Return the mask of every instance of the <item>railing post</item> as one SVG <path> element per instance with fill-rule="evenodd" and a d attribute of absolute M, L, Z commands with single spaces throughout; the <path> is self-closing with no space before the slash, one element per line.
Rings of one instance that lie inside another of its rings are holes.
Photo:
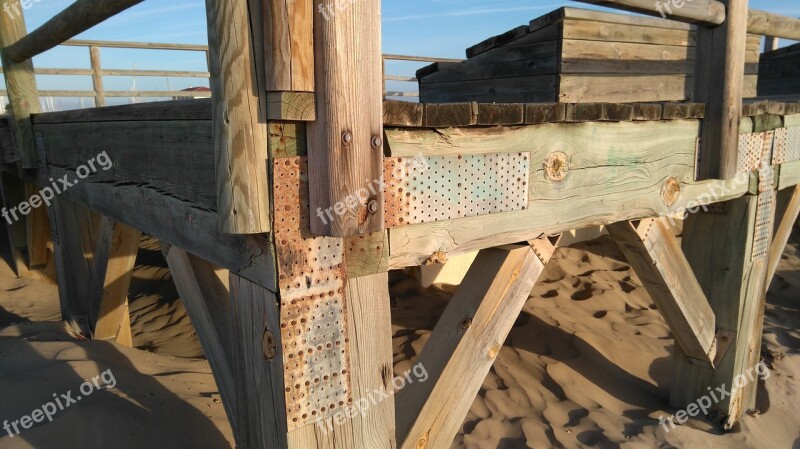
<path fill-rule="evenodd" d="M 765 36 L 765 42 L 764 51 L 765 53 L 771 51 L 777 50 L 779 47 L 779 43 L 780 39 L 776 37 L 770 36 Z"/>
<path fill-rule="evenodd" d="M 703 124 L 698 175 L 701 179 L 729 179 L 736 176 L 739 129 L 743 94 L 745 63 L 745 53 L 748 18 L 748 0 L 723 0 L 727 8 L 726 22 L 716 27 L 698 26 L 694 101 L 707 104 Z"/>
<path fill-rule="evenodd" d="M 40 106 L 32 60 L 27 60 L 17 63 L 11 61 L 6 55 L 6 49 L 27 34 L 22 9 L 18 8 L 9 12 L 0 13 L 0 46 L 2 46 L 2 62 L 11 110 L 13 132 L 15 137 L 15 153 L 21 168 L 26 169 L 36 168 L 36 152 L 30 117 L 32 113 L 40 113 Z"/>
<path fill-rule="evenodd" d="M 100 52 L 100 48 L 96 46 L 92 46 L 89 48 L 90 52 L 90 58 L 92 73 L 92 78 L 95 95 L 95 107 L 102 107 L 106 106 L 104 90 L 103 77 L 101 66 Z"/>

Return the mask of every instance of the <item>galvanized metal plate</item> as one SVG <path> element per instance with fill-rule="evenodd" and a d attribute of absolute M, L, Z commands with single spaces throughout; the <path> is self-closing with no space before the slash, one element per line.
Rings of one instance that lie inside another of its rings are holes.
<path fill-rule="evenodd" d="M 412 158 L 388 158 L 384 159 L 385 199 L 385 226 L 389 228 L 418 223 L 424 223 L 527 209 L 528 200 L 528 183 L 530 160 L 528 153 L 496 153 L 490 154 L 416 157 Z"/>
<path fill-rule="evenodd" d="M 781 164 L 789 161 L 788 146 L 788 128 L 780 128 L 775 130 L 774 139 L 772 164 Z"/>
<path fill-rule="evenodd" d="M 773 158 L 773 147 L 769 146 L 765 146 L 762 157 L 762 162 L 759 168 L 758 198 L 752 255 L 753 260 L 767 255 L 771 244 L 773 225 L 773 219 L 775 212 L 777 194 L 774 188 L 774 171 L 770 162 Z M 771 130 L 766 137 L 767 141 L 772 142 L 772 138 L 774 134 Z"/>
<path fill-rule="evenodd" d="M 800 127 L 796 127 L 792 128 L 786 128 L 786 138 L 785 151 L 786 155 L 785 158 L 785 162 L 791 162 L 800 160 Z"/>
<path fill-rule="evenodd" d="M 330 416 L 352 403 L 352 391 L 349 367 L 347 315 L 347 303 L 345 295 L 345 270 L 343 254 L 344 250 L 342 239 L 314 236 L 310 234 L 307 171 L 305 157 L 279 158 L 273 161 L 275 226 L 275 238 L 278 261 L 279 284 L 281 301 L 280 314 L 287 418 L 289 429 L 297 428 Z"/>

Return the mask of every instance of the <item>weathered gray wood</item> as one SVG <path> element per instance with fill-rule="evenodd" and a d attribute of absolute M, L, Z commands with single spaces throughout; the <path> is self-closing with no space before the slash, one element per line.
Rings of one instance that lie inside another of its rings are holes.
<path fill-rule="evenodd" d="M 144 186 L 125 184 L 79 182 L 60 195 L 65 198 L 82 204 L 107 216 L 188 251 L 271 290 L 277 290 L 274 269 L 274 255 L 270 245 L 262 236 L 239 236 L 221 233 L 217 228 L 217 217 L 215 213 Z M 75 172 L 50 165 L 50 176 L 57 180 L 67 174 L 69 180 L 77 179 Z"/>
<path fill-rule="evenodd" d="M 386 99 L 383 104 L 383 121 L 385 126 L 399 126 L 420 127 L 423 125 L 424 105 L 417 103 Z"/>
<path fill-rule="evenodd" d="M 11 61 L 22 62 L 42 53 L 70 39 L 113 16 L 143 1 L 144 0 L 77 0 L 57 15 L 7 49 L 7 55 Z"/>
<path fill-rule="evenodd" d="M 128 121 L 187 121 L 202 120 L 208 122 L 207 126 L 211 129 L 212 109 L 211 99 L 198 99 L 194 100 L 178 100 L 154 102 L 96 108 L 41 113 L 32 115 L 34 125 L 90 122 L 94 123 L 101 122 Z"/>
<path fill-rule="evenodd" d="M 726 11 L 725 4 L 715 0 L 694 0 L 684 3 L 682 7 L 678 8 L 672 8 L 672 11 L 665 11 L 666 15 L 660 15 L 660 12 L 654 7 L 654 3 L 650 0 L 577 0 L 584 3 L 600 5 L 643 14 L 665 18 L 672 20 L 693 23 L 699 23 L 713 25 L 721 25 L 726 19 Z"/>
<path fill-rule="evenodd" d="M 758 10 L 749 10 L 747 29 L 749 33 L 793 40 L 800 40 L 800 19 Z"/>
<path fill-rule="evenodd" d="M 424 105 L 424 126 L 429 127 L 452 127 L 467 126 L 477 124 L 478 114 L 478 103 L 474 102 L 468 102 L 466 103 L 425 104 Z"/>

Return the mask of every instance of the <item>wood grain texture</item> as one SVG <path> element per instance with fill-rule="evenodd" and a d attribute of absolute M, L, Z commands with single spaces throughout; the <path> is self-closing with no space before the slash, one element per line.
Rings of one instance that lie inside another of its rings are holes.
<path fill-rule="evenodd" d="M 794 188 L 778 192 L 779 202 L 784 203 L 783 211 L 774 234 L 769 254 L 766 279 L 766 287 L 768 288 L 774 277 L 785 248 L 793 231 L 796 222 L 800 213 L 800 187 L 796 186 Z"/>
<path fill-rule="evenodd" d="M 265 38 L 265 46 L 267 74 L 266 91 L 292 91 L 313 92 L 315 87 L 314 78 L 314 63 L 313 34 L 314 4 L 313 0 L 268 0 L 263 2 L 265 10 L 264 24 L 266 33 Z"/>
<path fill-rule="evenodd" d="M 403 406 L 398 410 L 397 423 L 398 440 L 402 449 L 443 448 L 450 446 L 495 359 L 537 280 L 543 271 L 547 260 L 541 261 L 531 248 L 526 245 L 487 249 L 480 252 L 435 327 L 416 361 L 428 372 L 429 378 L 424 382 L 411 384 L 398 393 L 397 403 Z"/>
<path fill-rule="evenodd" d="M 353 404 L 367 403 L 363 413 L 346 414 L 343 420 L 329 419 L 294 430 L 289 435 L 289 449 L 323 448 L 334 449 L 368 448 L 373 449 L 393 449 L 397 447 L 395 440 L 395 403 L 393 382 L 390 301 L 388 287 L 388 275 L 386 272 L 347 280 L 346 289 L 348 307 L 347 314 L 350 351 L 350 372 L 352 383 Z"/>
<path fill-rule="evenodd" d="M 672 8 L 667 17 L 662 17 L 660 13 L 654 8 L 654 2 L 651 0 L 577 0 L 585 3 L 599 5 L 654 16 L 665 18 L 672 20 L 691 23 L 700 23 L 714 25 L 721 25 L 726 19 L 726 12 L 725 3 L 714 0 L 694 0 L 690 2 L 686 2 L 681 8 Z"/>
<path fill-rule="evenodd" d="M 218 0 L 206 0 L 208 24 L 209 49 L 216 162 L 217 200 L 221 231 L 232 234 L 251 234 L 269 232 L 270 228 L 269 184 L 267 177 L 267 150 L 265 104 L 260 102 L 256 66 L 253 53 L 247 2 L 243 0 L 226 1 Z"/>
<path fill-rule="evenodd" d="M 698 41 L 693 101 L 707 104 L 706 113 L 703 123 L 703 138 L 701 144 L 701 159 L 698 173 L 701 179 L 728 179 L 735 176 L 742 100 L 745 88 L 744 72 L 748 9 L 748 0 L 723 0 L 727 10 L 727 19 L 721 26 L 713 28 L 698 27 Z"/>
<path fill-rule="evenodd" d="M 143 1 L 144 0 L 77 0 L 57 15 L 7 49 L 7 55 L 12 62 L 22 62 L 42 53 L 70 39 L 113 16 Z"/>
<path fill-rule="evenodd" d="M 23 169 L 33 168 L 37 166 L 35 146 L 31 123 L 30 116 L 40 111 L 40 105 L 32 61 L 13 62 L 9 54 L 11 46 L 27 35 L 24 18 L 20 9 L 20 14 L 10 13 L 0 14 L 0 47 L 4 47 L 0 54 L 0 59 L 2 63 L 9 102 L 10 121 L 12 130 L 15 156 Z"/>
<path fill-rule="evenodd" d="M 316 108 L 315 97 L 312 92 L 267 92 L 267 116 L 269 120 L 316 121 Z"/>
<path fill-rule="evenodd" d="M 793 40 L 800 40 L 800 19 L 758 10 L 749 10 L 747 29 L 749 33 Z"/>
<path fill-rule="evenodd" d="M 95 107 L 102 107 L 106 106 L 105 101 L 103 74 L 101 64 L 100 48 L 95 46 L 89 48 L 90 52 L 90 63 L 92 71 L 92 76 L 93 88 L 95 92 Z"/>
<path fill-rule="evenodd" d="M 130 324 L 128 304 L 128 292 L 139 247 L 139 243 L 142 233 L 138 230 L 121 223 L 115 223 L 105 261 L 99 260 L 97 262 L 106 266 L 102 268 L 98 267 L 98 281 L 101 274 L 103 278 L 102 291 L 97 318 L 94 328 L 94 338 L 101 340 L 113 340 L 120 343 L 120 335 L 124 338 L 130 334 Z M 127 323 L 128 329 L 122 329 Z"/>
<path fill-rule="evenodd" d="M 380 2 L 376 0 L 364 0 L 351 4 L 345 9 L 336 8 L 336 13 L 327 17 L 322 14 L 314 14 L 314 36 L 317 120 L 308 124 L 309 184 L 311 210 L 330 208 L 381 177 L 382 169 L 382 94 L 383 90 L 381 44 Z M 341 237 L 366 234 L 383 231 L 383 195 L 379 193 L 368 198 L 359 198 L 359 204 L 329 222 L 313 219 L 311 229 L 314 234 Z M 326 7 L 329 2 L 322 0 L 315 0 L 314 5 Z"/>
<path fill-rule="evenodd" d="M 714 312 L 710 307 L 703 291 L 681 249 L 680 245 L 666 219 L 649 219 L 641 222 L 639 229 L 635 229 L 629 222 L 621 222 L 610 225 L 606 228 L 617 243 L 667 322 L 676 340 L 686 355 L 703 362 L 711 364 L 714 358 L 713 352 L 716 332 Z"/>

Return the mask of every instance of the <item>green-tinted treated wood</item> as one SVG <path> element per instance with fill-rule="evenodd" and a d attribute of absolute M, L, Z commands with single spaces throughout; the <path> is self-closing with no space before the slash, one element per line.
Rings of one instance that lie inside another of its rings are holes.
<path fill-rule="evenodd" d="M 307 153 L 306 142 L 306 128 L 304 123 L 290 122 L 284 122 L 268 122 L 268 141 L 269 153 L 272 158 L 282 158 L 300 156 L 305 156 Z"/>

